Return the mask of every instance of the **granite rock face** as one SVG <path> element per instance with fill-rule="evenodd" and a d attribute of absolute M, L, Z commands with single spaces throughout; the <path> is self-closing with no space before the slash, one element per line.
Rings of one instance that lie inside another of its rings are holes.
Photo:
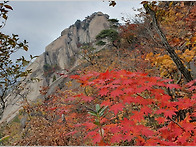
<path fill-rule="evenodd" d="M 40 87 L 47 86 L 51 87 L 49 90 L 51 94 L 59 84 L 63 82 L 63 78 L 58 75 L 57 72 L 64 73 L 71 72 L 73 68 L 80 64 L 79 55 L 80 57 L 80 46 L 83 44 L 89 44 L 87 43 L 93 44 L 95 48 L 99 49 L 99 47 L 95 45 L 95 38 L 98 33 L 103 30 L 109 28 L 110 25 L 108 20 L 109 16 L 100 12 L 95 12 L 90 16 L 86 17 L 83 21 L 78 20 L 72 25 L 66 29 L 61 32 L 61 36 L 56 39 L 45 48 L 45 52 L 41 55 L 32 63 L 26 69 L 32 69 L 32 73 L 23 81 L 21 83 L 23 89 L 19 91 L 18 89 L 14 91 L 7 96 L 7 106 L 3 114 L 0 122 L 9 121 L 17 115 L 19 111 L 22 107 L 24 100 L 30 103 L 44 97 L 39 94 Z M 32 82 L 31 79 L 35 77 L 39 79 L 39 82 L 36 81 Z"/>

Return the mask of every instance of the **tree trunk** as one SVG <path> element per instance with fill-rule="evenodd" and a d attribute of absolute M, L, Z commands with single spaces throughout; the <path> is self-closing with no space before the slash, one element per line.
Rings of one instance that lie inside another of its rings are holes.
<path fill-rule="evenodd" d="M 182 73 L 188 83 L 189 82 L 193 80 L 193 79 L 190 72 L 184 65 L 178 56 L 175 51 L 169 44 L 164 34 L 160 28 L 157 21 L 155 12 L 150 8 L 148 4 L 144 4 L 143 7 L 145 8 L 146 12 L 148 12 L 152 18 L 153 24 L 162 41 L 163 45 L 176 65 L 179 71 Z"/>

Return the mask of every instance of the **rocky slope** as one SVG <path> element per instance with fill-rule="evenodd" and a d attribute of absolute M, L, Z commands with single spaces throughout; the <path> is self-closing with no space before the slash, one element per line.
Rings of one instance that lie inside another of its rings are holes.
<path fill-rule="evenodd" d="M 56 88 L 64 82 L 64 78 L 60 77 L 58 73 L 64 73 L 71 72 L 76 66 L 80 64 L 80 45 L 90 43 L 94 45 L 95 48 L 99 49 L 99 47 L 95 45 L 95 37 L 101 30 L 109 28 L 109 16 L 100 12 L 97 12 L 87 17 L 82 21 L 78 20 L 72 25 L 66 29 L 61 32 L 61 36 L 56 39 L 45 48 L 45 52 L 37 58 L 34 62 L 29 65 L 27 69 L 32 69 L 32 73 L 24 80 L 18 88 L 7 96 L 7 106 L 2 116 L 1 121 L 2 122 L 6 121 L 10 121 L 13 117 L 17 115 L 22 106 L 24 102 L 31 102 L 35 101 L 40 98 L 44 98 L 39 94 L 40 87 L 46 86 L 50 86 L 48 93 L 49 94 L 55 91 Z M 31 80 L 36 77 L 40 81 Z"/>

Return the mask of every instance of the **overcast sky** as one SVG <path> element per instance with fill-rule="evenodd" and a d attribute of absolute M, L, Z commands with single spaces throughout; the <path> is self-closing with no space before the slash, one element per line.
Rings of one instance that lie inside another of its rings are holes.
<path fill-rule="evenodd" d="M 26 54 L 24 51 L 17 53 L 15 57 L 18 57 L 22 55 L 26 57 L 30 55 L 30 54 L 35 55 L 40 55 L 45 51 L 45 47 L 49 44 L 54 40 L 60 36 L 61 31 L 73 24 L 74 24 L 77 19 L 83 20 L 87 16 L 91 15 L 92 13 L 100 11 L 110 16 L 110 18 L 116 18 L 121 20 L 121 17 L 134 17 L 135 13 L 132 8 L 138 8 L 143 7 L 138 0 L 117 1 L 117 5 L 114 7 L 108 7 L 108 1 L 99 0 L 93 1 L 75 1 L 70 1 L 12 1 L 8 3 L 13 7 L 14 10 L 9 12 L 8 17 L 8 21 L 7 19 L 6 25 L 1 31 L 9 35 L 13 33 L 18 34 L 21 40 L 26 39 L 29 43 L 29 50 Z"/>

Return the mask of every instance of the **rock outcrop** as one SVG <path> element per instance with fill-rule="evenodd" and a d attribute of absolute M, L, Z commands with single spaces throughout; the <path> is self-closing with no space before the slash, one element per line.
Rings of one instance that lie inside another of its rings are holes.
<path fill-rule="evenodd" d="M 20 86 L 21 90 L 17 89 L 11 93 L 7 97 L 7 106 L 2 116 L 1 122 L 6 121 L 10 121 L 13 117 L 17 115 L 23 104 L 24 100 L 31 102 L 35 101 L 39 98 L 42 98 L 39 91 L 41 87 L 46 86 L 50 86 L 49 92 L 52 93 L 59 84 L 63 82 L 63 78 L 56 74 L 57 72 L 64 73 L 71 72 L 76 66 L 80 64 L 79 55 L 80 57 L 80 46 L 83 44 L 91 43 L 98 49 L 100 48 L 95 45 L 95 37 L 101 30 L 109 28 L 109 22 L 108 20 L 109 16 L 100 12 L 97 12 L 87 17 L 82 21 L 78 20 L 72 25 L 66 29 L 61 32 L 61 36 L 56 39 L 45 48 L 45 52 L 37 58 L 34 62 L 29 65 L 27 69 L 32 69 L 32 73 L 23 81 L 22 81 Z M 40 81 L 33 81 L 31 80 L 36 77 Z"/>

